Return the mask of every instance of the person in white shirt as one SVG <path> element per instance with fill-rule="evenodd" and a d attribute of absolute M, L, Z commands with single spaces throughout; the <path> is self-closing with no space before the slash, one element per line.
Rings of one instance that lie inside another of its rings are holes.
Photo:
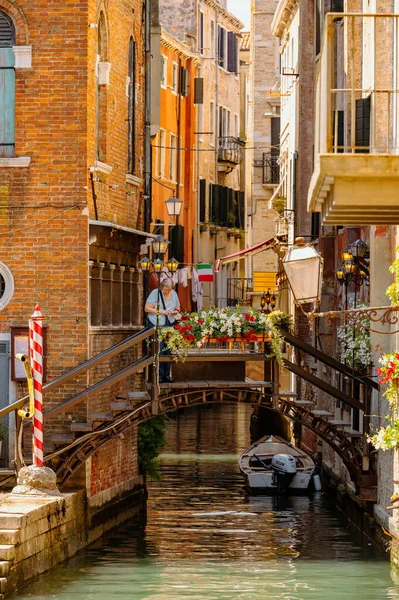
<path fill-rule="evenodd" d="M 161 284 L 160 288 L 153 290 L 148 297 L 145 306 L 145 311 L 148 315 L 148 322 L 151 327 L 155 326 L 162 327 L 173 326 L 176 322 L 175 315 L 180 314 L 180 302 L 177 294 L 172 288 L 172 281 L 169 279 L 164 279 Z M 159 379 L 160 383 L 164 382 L 171 383 L 173 381 L 170 375 L 171 367 L 171 363 L 167 362 L 161 362 L 159 369 Z M 164 341 L 162 341 L 160 351 L 164 355 L 169 355 L 171 354 Z"/>

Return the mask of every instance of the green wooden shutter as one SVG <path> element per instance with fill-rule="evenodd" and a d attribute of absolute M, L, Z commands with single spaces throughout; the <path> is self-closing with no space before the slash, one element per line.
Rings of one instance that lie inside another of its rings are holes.
<path fill-rule="evenodd" d="M 15 114 L 15 73 L 14 68 L 15 62 L 14 53 L 12 48 L 0 48 L 0 157 L 10 157 L 14 156 L 14 144 Z"/>

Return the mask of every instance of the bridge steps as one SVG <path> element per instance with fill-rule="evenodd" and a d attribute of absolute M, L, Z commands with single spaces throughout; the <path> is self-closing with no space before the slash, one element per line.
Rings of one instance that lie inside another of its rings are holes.
<path fill-rule="evenodd" d="M 142 401 L 151 400 L 151 395 L 147 392 L 138 392 L 134 391 L 136 392 L 129 392 L 128 395 L 128 399 L 132 401 Z"/>
<path fill-rule="evenodd" d="M 75 423 L 71 423 L 71 432 L 78 432 L 87 433 L 92 431 L 93 430 L 93 426 L 92 422 L 73 422 Z"/>
<path fill-rule="evenodd" d="M 346 421 L 338 419 L 332 419 L 334 420 L 329 420 L 329 423 L 334 426 L 340 428 L 350 427 L 351 426 L 351 422 Z"/>
<path fill-rule="evenodd" d="M 334 417 L 334 415 L 328 411 L 326 410 L 311 410 L 310 413 L 316 417 L 322 417 L 322 418 L 327 420 L 331 417 Z"/>
<path fill-rule="evenodd" d="M 100 412 L 98 413 L 92 413 L 89 417 L 89 421 L 93 422 L 109 422 L 113 421 L 113 416 L 111 412 Z"/>
<path fill-rule="evenodd" d="M 129 402 L 111 402 L 110 405 L 111 412 L 114 413 L 125 411 L 131 411 L 133 407 L 131 403 Z"/>

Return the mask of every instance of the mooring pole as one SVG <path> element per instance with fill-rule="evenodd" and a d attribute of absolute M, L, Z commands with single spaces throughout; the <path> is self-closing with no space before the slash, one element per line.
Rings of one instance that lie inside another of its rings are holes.
<path fill-rule="evenodd" d="M 43 398 L 42 394 L 43 378 L 43 317 L 40 310 L 40 306 L 38 304 L 29 322 L 29 347 L 31 366 L 34 384 L 34 404 L 33 427 L 33 464 L 39 467 L 44 467 L 43 418 Z"/>

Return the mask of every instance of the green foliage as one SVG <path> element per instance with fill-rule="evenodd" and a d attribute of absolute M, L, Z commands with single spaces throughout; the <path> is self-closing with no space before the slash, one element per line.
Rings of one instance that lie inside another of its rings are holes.
<path fill-rule="evenodd" d="M 5 418 L 0 419 L 0 441 L 2 441 L 6 439 L 8 434 L 8 428 L 7 417 L 3 417 Z"/>
<path fill-rule="evenodd" d="M 157 416 L 139 425 L 138 432 L 138 442 L 139 464 L 140 471 L 149 478 L 159 480 L 161 477 L 158 468 L 158 461 L 156 460 L 160 452 L 166 443 L 165 432 L 165 420 L 163 416 Z"/>
<path fill-rule="evenodd" d="M 286 198 L 282 196 L 280 196 L 275 198 L 272 202 L 272 206 L 275 211 L 279 214 L 283 214 L 285 209 L 286 209 Z"/>
<path fill-rule="evenodd" d="M 391 301 L 392 305 L 396 306 L 399 305 L 399 259 L 396 259 L 389 268 L 389 271 L 396 276 L 396 281 L 386 290 L 386 294 Z M 399 247 L 395 250 L 397 254 L 399 251 Z"/>

